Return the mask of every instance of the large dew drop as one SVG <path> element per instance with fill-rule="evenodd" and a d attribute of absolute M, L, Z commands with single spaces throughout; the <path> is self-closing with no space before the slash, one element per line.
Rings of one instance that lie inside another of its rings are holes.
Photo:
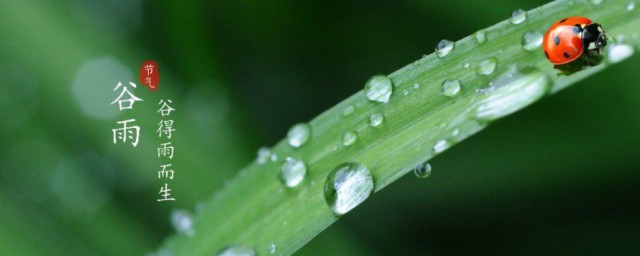
<path fill-rule="evenodd" d="M 630 11 L 634 10 L 635 6 L 635 3 L 634 2 L 630 2 L 626 5 L 625 9 L 628 11 Z"/>
<path fill-rule="evenodd" d="M 287 137 L 289 144 L 293 147 L 297 148 L 301 146 L 306 143 L 309 139 L 311 134 L 311 129 L 309 125 L 305 123 L 300 123 L 291 127 L 288 132 Z"/>
<path fill-rule="evenodd" d="M 187 235 L 188 236 L 194 236 L 193 223 L 193 219 L 192 215 L 188 211 L 176 209 L 171 212 L 171 223 L 173 227 L 178 233 Z"/>
<path fill-rule="evenodd" d="M 493 73 L 494 72 L 497 65 L 497 59 L 494 57 L 481 61 L 476 71 L 477 74 L 482 75 L 489 75 Z"/>
<path fill-rule="evenodd" d="M 519 24 L 526 20 L 526 15 L 527 15 L 525 11 L 521 9 L 516 9 L 518 10 L 513 11 L 511 15 L 510 22 L 513 24 Z"/>
<path fill-rule="evenodd" d="M 378 102 L 384 103 L 388 102 L 391 95 L 393 91 L 393 84 L 390 78 L 386 76 L 382 75 L 376 75 L 371 78 L 366 82 L 365 87 L 365 94 L 368 100 Z"/>
<path fill-rule="evenodd" d="M 447 96 L 451 97 L 457 95 L 460 91 L 460 83 L 458 80 L 452 79 L 448 79 L 443 82 L 442 87 L 443 88 L 441 88 L 444 95 Z"/>
<path fill-rule="evenodd" d="M 445 56 L 454 49 L 454 42 L 450 41 L 445 39 L 446 40 L 441 40 L 436 47 L 435 52 L 436 50 L 436 55 L 441 58 Z"/>
<path fill-rule="evenodd" d="M 329 175 L 326 181 L 324 189 L 324 193 L 326 201 L 331 210 L 337 215 L 342 215 L 348 212 L 366 200 L 373 191 L 374 187 L 373 179 L 370 172 L 364 165 L 356 163 L 345 163 L 336 167 Z"/>
<path fill-rule="evenodd" d="M 230 246 L 223 249 L 219 251 L 216 255 L 217 256 L 254 256 L 256 255 L 255 251 L 252 248 L 236 245 L 232 246 Z"/>
<path fill-rule="evenodd" d="M 530 68 L 519 71 L 512 70 L 503 74 L 496 79 L 491 88 L 484 91 L 488 93 L 482 95 L 483 97 L 480 101 L 475 115 L 477 119 L 488 121 L 497 119 L 512 113 L 534 102 L 540 98 L 545 94 L 549 84 L 548 78 L 540 71 L 534 68 Z"/>
<path fill-rule="evenodd" d="M 295 158 L 288 157 L 285 161 L 281 168 L 280 179 L 286 187 L 294 187 L 299 185 L 303 181 L 306 174 L 307 168 L 304 162 Z"/>
<path fill-rule="evenodd" d="M 633 55 L 634 51 L 633 47 L 629 45 L 623 44 L 620 44 L 616 45 L 612 45 L 608 52 L 607 59 L 609 62 L 614 64 L 622 61 Z"/>
<path fill-rule="evenodd" d="M 529 31 L 524 34 L 522 42 L 523 49 L 527 51 L 533 51 L 537 49 L 541 46 L 543 38 L 543 36 L 540 32 L 534 31 Z"/>
<path fill-rule="evenodd" d="M 424 179 L 430 176 L 431 172 L 431 166 L 429 163 L 425 162 L 415 167 L 414 171 L 413 171 L 415 176 L 419 178 Z"/>

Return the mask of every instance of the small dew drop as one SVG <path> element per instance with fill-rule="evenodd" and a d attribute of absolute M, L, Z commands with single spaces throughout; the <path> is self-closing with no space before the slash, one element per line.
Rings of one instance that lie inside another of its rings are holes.
<path fill-rule="evenodd" d="M 601 4 L 604 0 L 591 0 L 590 2 L 595 5 L 597 5 Z"/>
<path fill-rule="evenodd" d="M 373 127 L 377 127 L 377 126 L 381 125 L 384 120 L 384 118 L 382 114 L 378 113 L 373 113 L 375 114 L 371 114 L 369 120 L 369 125 Z"/>
<path fill-rule="evenodd" d="M 527 51 L 532 51 L 536 50 L 541 46 L 543 38 L 543 36 L 540 32 L 534 31 L 529 31 L 524 34 L 522 42 L 523 49 Z"/>
<path fill-rule="evenodd" d="M 393 84 L 390 78 L 386 76 L 382 75 L 376 75 L 371 78 L 366 82 L 365 87 L 365 94 L 368 100 L 377 102 L 386 103 L 389 99 L 393 91 Z"/>
<path fill-rule="evenodd" d="M 287 158 L 281 168 L 281 171 L 279 176 L 284 185 L 288 187 L 295 187 L 299 185 L 303 181 L 306 174 L 307 168 L 304 162 L 295 158 L 291 157 L 287 157 Z"/>
<path fill-rule="evenodd" d="M 255 251 L 251 248 L 238 245 L 233 245 L 235 246 L 230 246 L 223 249 L 216 253 L 216 256 L 254 256 L 256 255 Z"/>
<path fill-rule="evenodd" d="M 468 69 L 470 65 L 469 62 L 465 62 L 463 65 L 463 66 L 466 70 L 467 67 Z"/>
<path fill-rule="evenodd" d="M 430 176 L 431 172 L 432 169 L 430 164 L 426 162 L 425 163 L 419 164 L 419 165 L 415 167 L 413 171 L 415 176 L 419 178 L 424 179 Z"/>
<path fill-rule="evenodd" d="M 622 61 L 630 57 L 634 52 L 634 50 L 632 46 L 624 44 L 619 44 L 617 45 L 612 45 L 610 49 L 609 50 L 607 58 L 609 62 L 614 64 Z"/>
<path fill-rule="evenodd" d="M 268 161 L 271 156 L 272 153 L 270 148 L 266 147 L 262 147 L 258 150 L 257 155 L 256 162 L 259 164 L 264 164 Z"/>
<path fill-rule="evenodd" d="M 441 88 L 444 95 L 450 97 L 457 95 L 460 91 L 460 83 L 458 80 L 452 79 L 446 79 L 442 84 L 442 88 Z"/>
<path fill-rule="evenodd" d="M 268 249 L 269 253 L 273 255 L 274 254 L 275 254 L 277 249 L 275 244 L 273 243 L 271 243 L 268 247 Z"/>
<path fill-rule="evenodd" d="M 406 96 L 409 94 L 409 91 L 405 89 L 405 91 L 404 89 L 402 93 L 405 97 Z"/>
<path fill-rule="evenodd" d="M 452 131 L 451 136 L 454 137 L 455 137 L 459 135 L 460 130 L 457 128 L 456 128 Z"/>
<path fill-rule="evenodd" d="M 178 233 L 187 235 L 188 236 L 194 236 L 193 223 L 193 219 L 192 214 L 185 210 L 176 209 L 171 212 L 171 223 L 173 227 Z"/>
<path fill-rule="evenodd" d="M 497 65 L 497 59 L 494 57 L 481 61 L 476 71 L 478 75 L 488 75 L 492 74 L 495 70 Z"/>
<path fill-rule="evenodd" d="M 438 154 L 444 151 L 450 147 L 450 143 L 445 139 L 441 139 L 436 142 L 433 147 L 433 150 L 435 154 Z"/>
<path fill-rule="evenodd" d="M 444 39 L 439 42 L 436 47 L 436 55 L 441 58 L 445 56 L 451 52 L 454 48 L 454 42 Z"/>
<path fill-rule="evenodd" d="M 278 155 L 276 153 L 272 153 L 270 157 L 271 162 L 276 162 L 278 159 Z"/>
<path fill-rule="evenodd" d="M 288 141 L 291 146 L 297 148 L 303 145 L 309 140 L 311 133 L 311 129 L 309 125 L 305 123 L 300 123 L 291 127 L 287 135 Z"/>
<path fill-rule="evenodd" d="M 329 208 L 337 215 L 343 215 L 359 205 L 367 199 L 373 191 L 374 187 L 373 177 L 369 171 L 364 165 L 357 163 L 343 163 L 345 164 L 338 165 L 329 175 L 326 181 L 324 189 L 324 195 Z"/>
<path fill-rule="evenodd" d="M 419 89 L 420 87 L 421 86 L 417 83 L 414 83 L 413 86 L 414 89 Z"/>
<path fill-rule="evenodd" d="M 634 10 L 635 6 L 635 3 L 634 2 L 630 2 L 626 5 L 625 9 L 628 11 L 630 11 Z"/>
<path fill-rule="evenodd" d="M 474 36 L 477 43 L 480 44 L 484 43 L 486 40 L 486 33 L 483 31 L 479 31 L 475 33 L 475 36 Z"/>
<path fill-rule="evenodd" d="M 510 22 L 513 24 L 519 24 L 526 20 L 527 15 L 525 11 L 521 9 L 516 9 L 518 10 L 513 11 L 511 15 Z"/>
<path fill-rule="evenodd" d="M 351 131 L 343 133 L 343 137 L 342 144 L 345 146 L 349 146 L 353 144 L 357 139 L 357 135 L 356 132 L 352 131 Z"/>
<path fill-rule="evenodd" d="M 346 107 L 343 111 L 343 116 L 347 116 L 351 114 L 355 111 L 355 107 L 352 105 L 350 105 Z"/>

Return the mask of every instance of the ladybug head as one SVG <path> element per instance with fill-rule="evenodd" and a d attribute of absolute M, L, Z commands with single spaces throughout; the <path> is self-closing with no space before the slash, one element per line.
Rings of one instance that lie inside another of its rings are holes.
<path fill-rule="evenodd" d="M 583 31 L 582 38 L 584 47 L 589 50 L 593 50 L 599 53 L 603 50 L 607 43 L 607 37 L 605 32 L 600 24 L 596 23 L 593 23 L 586 26 Z"/>

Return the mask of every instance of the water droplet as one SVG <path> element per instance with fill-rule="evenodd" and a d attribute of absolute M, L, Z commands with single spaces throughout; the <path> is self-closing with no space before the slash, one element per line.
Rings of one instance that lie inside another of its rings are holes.
<path fill-rule="evenodd" d="M 271 162 L 276 162 L 278 160 L 278 156 L 277 154 L 272 152 L 271 156 L 270 157 Z"/>
<path fill-rule="evenodd" d="M 465 62 L 463 65 L 463 66 L 466 70 L 467 67 L 468 69 L 470 65 L 469 62 Z"/>
<path fill-rule="evenodd" d="M 521 9 L 516 9 L 518 10 L 513 11 L 511 15 L 510 22 L 513 24 L 519 24 L 526 20 L 526 17 L 527 15 L 525 11 Z"/>
<path fill-rule="evenodd" d="M 634 2 L 630 2 L 626 5 L 625 9 L 628 11 L 630 11 L 634 10 L 635 6 L 635 3 Z"/>
<path fill-rule="evenodd" d="M 609 62 L 614 64 L 622 61 L 626 59 L 631 56 L 634 52 L 634 48 L 629 45 L 623 44 L 615 44 L 613 45 L 612 45 L 608 52 L 607 58 Z"/>
<path fill-rule="evenodd" d="M 193 219 L 192 215 L 188 211 L 176 209 L 171 212 L 171 223 L 176 232 L 190 236 L 194 236 L 193 223 Z"/>
<path fill-rule="evenodd" d="M 604 0 L 591 0 L 590 2 L 595 5 L 597 5 L 601 4 Z"/>
<path fill-rule="evenodd" d="M 484 43 L 486 40 L 486 33 L 483 31 L 479 31 L 475 33 L 475 39 L 478 44 Z"/>
<path fill-rule="evenodd" d="M 375 127 L 381 125 L 384 119 L 383 115 L 379 113 L 373 113 L 375 114 L 371 114 L 370 117 L 369 122 L 370 126 Z"/>
<path fill-rule="evenodd" d="M 414 171 L 415 176 L 419 178 L 424 179 L 430 176 L 431 172 L 431 166 L 429 163 L 425 162 L 425 163 L 420 164 L 414 168 L 413 173 Z"/>
<path fill-rule="evenodd" d="M 455 136 L 459 135 L 460 130 L 457 128 L 456 128 L 452 131 L 451 136 L 453 137 L 457 137 Z"/>
<path fill-rule="evenodd" d="M 477 74 L 482 75 L 489 75 L 493 73 L 494 72 L 497 65 L 497 59 L 494 57 L 492 57 L 481 62 L 476 70 Z"/>
<path fill-rule="evenodd" d="M 348 212 L 366 200 L 373 191 L 374 187 L 373 179 L 370 172 L 364 165 L 356 163 L 343 163 L 345 164 L 338 165 L 329 175 L 324 188 L 324 193 L 326 201 L 331 210 L 337 215 L 342 215 Z"/>
<path fill-rule="evenodd" d="M 279 176 L 281 181 L 283 182 L 285 186 L 290 187 L 295 187 L 299 185 L 303 181 L 306 174 L 307 168 L 304 162 L 295 158 L 291 157 L 287 157 L 287 158 L 281 168 L 281 171 Z"/>
<path fill-rule="evenodd" d="M 441 88 L 444 95 L 447 96 L 451 97 L 457 95 L 460 91 L 460 82 L 457 80 L 453 79 L 446 79 L 442 84 L 442 88 Z"/>
<path fill-rule="evenodd" d="M 386 76 L 382 75 L 376 75 L 371 78 L 366 82 L 365 87 L 365 93 L 368 100 L 378 102 L 384 103 L 388 102 L 393 90 L 393 84 L 390 78 Z"/>
<path fill-rule="evenodd" d="M 446 40 L 441 40 L 437 45 L 435 51 L 436 49 L 436 55 L 441 58 L 445 56 L 454 49 L 454 42 L 450 41 L 445 39 Z"/>
<path fill-rule="evenodd" d="M 267 162 L 271 156 L 272 153 L 270 148 L 266 147 L 262 147 L 258 150 L 257 155 L 256 163 L 257 162 L 259 164 L 263 164 Z"/>
<path fill-rule="evenodd" d="M 347 116 L 351 114 L 355 111 L 355 107 L 352 105 L 350 105 L 346 107 L 343 111 L 343 116 Z"/>
<path fill-rule="evenodd" d="M 414 89 L 419 89 L 420 87 L 421 86 L 417 83 L 414 83 L 413 86 Z"/>
<path fill-rule="evenodd" d="M 254 256 L 256 255 L 255 251 L 251 248 L 246 247 L 238 245 L 233 245 L 235 246 L 231 246 L 224 248 L 218 252 L 217 252 L 216 256 Z"/>
<path fill-rule="evenodd" d="M 356 132 L 352 131 L 348 131 L 350 132 L 345 132 L 343 135 L 343 140 L 342 144 L 345 146 L 349 146 L 354 143 L 357 139 L 357 135 Z"/>
<path fill-rule="evenodd" d="M 271 243 L 268 248 L 268 250 L 270 254 L 274 254 L 276 253 L 276 249 L 277 249 L 275 244 L 273 243 Z"/>
<path fill-rule="evenodd" d="M 484 98 L 480 100 L 475 117 L 482 120 L 494 120 L 512 113 L 534 102 L 545 94 L 549 84 L 548 78 L 540 70 L 533 68 L 529 68 L 521 70 L 511 70 L 497 78 L 492 88 L 485 90 L 487 94 L 482 94 Z"/>
<path fill-rule="evenodd" d="M 446 139 L 443 139 L 439 140 L 434 144 L 433 149 L 435 154 L 438 154 L 444 151 L 450 147 L 450 143 Z"/>
<path fill-rule="evenodd" d="M 540 32 L 534 31 L 529 31 L 524 34 L 522 42 L 523 49 L 527 51 L 533 51 L 537 49 L 541 46 L 543 38 L 543 36 Z"/>
<path fill-rule="evenodd" d="M 404 91 L 402 92 L 404 96 L 407 96 L 409 93 L 409 91 L 405 89 L 406 90 L 402 90 Z"/>
<path fill-rule="evenodd" d="M 309 139 L 311 134 L 311 129 L 309 125 L 305 123 L 300 123 L 291 127 L 288 132 L 287 136 L 289 144 L 293 147 L 297 148 L 301 146 L 306 143 Z"/>

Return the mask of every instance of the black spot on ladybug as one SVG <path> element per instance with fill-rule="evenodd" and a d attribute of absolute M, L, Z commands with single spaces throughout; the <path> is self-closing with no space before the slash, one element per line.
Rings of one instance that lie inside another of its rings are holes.
<path fill-rule="evenodd" d="M 565 18 L 560 21 L 559 22 L 559 23 L 563 23 L 569 18 Z"/>
<path fill-rule="evenodd" d="M 548 54 L 546 50 L 544 52 L 547 59 L 550 59 Z"/>
<path fill-rule="evenodd" d="M 555 45 L 559 45 L 560 41 L 560 39 L 557 35 L 556 37 L 555 35 L 554 40 Z"/>
<path fill-rule="evenodd" d="M 565 58 L 569 58 L 571 56 L 566 52 L 564 52 L 563 55 Z"/>

